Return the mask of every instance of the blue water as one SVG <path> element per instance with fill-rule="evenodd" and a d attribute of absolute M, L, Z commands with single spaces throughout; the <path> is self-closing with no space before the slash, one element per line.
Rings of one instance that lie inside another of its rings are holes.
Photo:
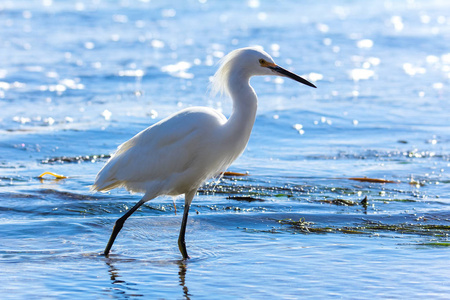
<path fill-rule="evenodd" d="M 3 1 L 0 6 L 0 258 L 2 298 L 36 299 L 152 298 L 167 299 L 344 298 L 348 299 L 424 297 L 444 300 L 450 292 L 449 249 L 450 203 L 450 49 L 450 3 L 443 1 L 203 1 L 53 1 Z M 183 201 L 176 198 L 177 214 L 171 197 L 161 197 L 143 206 L 127 222 L 107 259 L 101 255 L 116 220 L 141 197 L 119 189 L 106 194 L 88 192 L 97 173 L 118 145 L 146 127 L 180 109 L 194 105 L 210 106 L 230 115 L 232 102 L 225 98 L 211 98 L 206 90 L 220 58 L 233 49 L 261 44 L 277 63 L 316 83 L 317 90 L 278 78 L 252 78 L 252 84 L 259 97 L 258 115 L 247 150 L 228 170 L 249 174 L 244 177 L 228 177 L 206 184 L 193 201 L 187 231 L 187 247 L 192 259 L 182 263 L 177 244 Z M 281 221 L 288 220 L 308 222 L 309 233 Z M 36 178 L 46 170 L 65 175 L 68 179 Z M 354 177 L 389 180 L 385 183 L 350 180 Z M 367 196 L 368 206 L 359 204 Z"/>

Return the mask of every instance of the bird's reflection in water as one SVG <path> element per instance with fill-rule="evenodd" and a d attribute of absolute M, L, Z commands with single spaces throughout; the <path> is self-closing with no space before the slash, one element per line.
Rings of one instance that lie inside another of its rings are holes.
<path fill-rule="evenodd" d="M 131 291 L 135 291 L 138 289 L 131 287 L 136 284 L 131 283 L 127 283 L 126 281 L 118 279 L 121 277 L 121 276 L 118 269 L 114 266 L 113 260 L 109 258 L 105 259 L 106 264 L 109 268 L 108 272 L 109 272 L 111 283 L 116 286 L 114 286 L 111 291 L 115 294 L 119 294 L 123 296 L 138 297 L 143 297 L 144 295 L 136 293 L 129 293 L 125 291 L 127 290 Z"/>
<path fill-rule="evenodd" d="M 185 299 L 190 299 L 190 296 L 188 288 L 186 285 L 185 278 L 186 280 L 187 267 L 184 261 L 183 260 L 179 260 L 181 261 L 178 261 L 179 270 L 178 275 L 179 273 L 179 278 L 180 286 L 182 286 L 183 292 Z"/>
<path fill-rule="evenodd" d="M 125 282 L 121 280 L 116 279 L 121 276 L 118 273 L 118 269 L 112 264 L 112 260 L 107 258 L 106 263 L 108 265 L 109 269 L 108 271 L 110 275 L 110 279 L 112 283 L 112 284 L 123 283 Z"/>
<path fill-rule="evenodd" d="M 114 266 L 114 260 L 110 258 L 106 258 L 105 262 L 108 267 L 108 271 L 111 283 L 115 287 L 111 288 L 113 293 L 127 296 L 138 297 L 142 297 L 145 295 L 134 293 L 129 293 L 125 290 L 131 291 L 135 291 L 138 289 L 133 287 L 134 283 L 129 283 L 119 278 L 122 276 L 119 273 L 119 269 Z M 179 268 L 178 274 L 179 278 L 179 284 L 182 288 L 182 291 L 184 298 L 190 300 L 191 295 L 187 286 L 186 287 L 186 282 L 187 266 L 184 260 L 180 260 L 175 262 Z"/>

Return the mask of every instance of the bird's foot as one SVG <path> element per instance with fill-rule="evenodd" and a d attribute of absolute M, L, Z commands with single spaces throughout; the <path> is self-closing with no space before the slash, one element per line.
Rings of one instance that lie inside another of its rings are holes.
<path fill-rule="evenodd" d="M 191 257 L 190 256 L 186 254 L 186 256 L 183 255 L 183 257 L 182 261 L 186 261 L 190 259 Z"/>

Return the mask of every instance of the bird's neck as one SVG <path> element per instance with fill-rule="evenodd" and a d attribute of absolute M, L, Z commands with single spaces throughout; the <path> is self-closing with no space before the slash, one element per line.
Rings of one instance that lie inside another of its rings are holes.
<path fill-rule="evenodd" d="M 229 132 L 236 137 L 238 136 L 241 138 L 241 142 L 247 144 L 251 132 L 255 121 L 257 108 L 257 97 L 255 92 L 249 83 L 249 77 L 245 76 L 235 76 L 229 83 L 228 89 L 233 102 L 233 111 L 227 123 L 227 127 L 229 128 Z"/>

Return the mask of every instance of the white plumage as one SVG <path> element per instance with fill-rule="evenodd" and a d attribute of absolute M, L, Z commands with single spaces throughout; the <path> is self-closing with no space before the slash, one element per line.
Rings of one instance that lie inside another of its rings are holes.
<path fill-rule="evenodd" d="M 220 171 L 226 169 L 231 161 L 231 156 L 221 156 L 220 141 L 217 131 L 225 124 L 226 118 L 218 112 L 202 107 L 192 107 L 181 111 L 155 124 L 139 133 L 128 141 L 122 144 L 99 173 L 92 189 L 100 191 L 107 191 L 119 187 L 124 187 L 130 191 L 163 195 L 176 195 L 183 194 L 197 187 Z M 207 147 L 209 151 L 201 151 Z"/>
<path fill-rule="evenodd" d="M 106 191 L 123 186 L 130 191 L 144 193 L 144 197 L 122 217 L 117 220 L 112 234 L 104 252 L 106 256 L 126 219 L 145 202 L 161 195 L 176 195 L 185 194 L 185 207 L 179 241 L 179 247 L 184 259 L 188 258 L 184 239 L 189 207 L 198 188 L 208 179 L 226 170 L 233 161 L 241 155 L 247 145 L 256 115 L 257 97 L 249 82 L 250 76 L 261 75 L 276 75 L 289 77 L 304 84 L 316 87 L 302 78 L 276 65 L 268 54 L 257 48 L 242 48 L 234 51 L 224 57 L 212 83 L 213 93 L 225 93 L 233 98 L 233 111 L 229 119 L 219 112 L 211 108 L 201 107 L 193 107 L 185 109 L 164 119 L 142 131 L 121 145 L 98 174 L 92 187 L 92 191 Z"/>

